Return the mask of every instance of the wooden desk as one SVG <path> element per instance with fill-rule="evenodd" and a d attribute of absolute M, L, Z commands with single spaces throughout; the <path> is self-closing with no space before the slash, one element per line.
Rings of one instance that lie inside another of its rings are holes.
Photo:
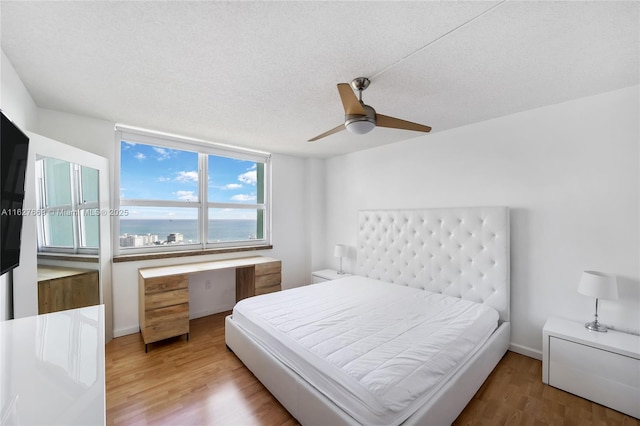
<path fill-rule="evenodd" d="M 98 270 L 82 269 L 43 265 L 38 265 L 37 269 L 38 289 L 38 313 L 42 314 L 96 305 L 100 303 L 99 280 L 99 275 Z"/>
<path fill-rule="evenodd" d="M 189 303 L 188 274 L 232 268 L 236 270 L 236 301 L 256 295 L 279 291 L 281 286 L 281 260 L 260 256 L 248 257 L 139 269 L 139 317 L 140 327 L 146 350 L 149 343 L 184 334 L 188 341 L 189 335 Z"/>

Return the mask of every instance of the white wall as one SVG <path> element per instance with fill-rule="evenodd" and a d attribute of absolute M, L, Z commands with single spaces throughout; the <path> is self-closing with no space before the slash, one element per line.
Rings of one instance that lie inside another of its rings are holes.
<path fill-rule="evenodd" d="M 308 218 L 307 237 L 310 245 L 309 250 L 310 257 L 309 261 L 312 271 L 323 269 L 326 267 L 324 252 L 325 214 L 326 196 L 325 187 L 325 160 L 310 158 L 305 160 L 306 176 L 307 181 L 306 200 L 306 204 L 308 208 Z"/>
<path fill-rule="evenodd" d="M 37 118 L 37 107 L 13 66 L 2 50 L 0 53 L 0 81 L 1 85 L 0 96 L 0 107 L 7 116 L 23 130 L 31 130 Z"/>
<path fill-rule="evenodd" d="M 37 112 L 37 108 L 30 95 L 10 62 L 4 53 L 0 51 L 0 107 L 7 117 L 11 119 L 14 123 L 24 131 L 31 129 L 36 120 Z M 0 321 L 8 319 L 12 316 L 12 300 L 11 285 L 12 271 L 0 276 Z"/>
<path fill-rule="evenodd" d="M 621 300 L 600 302 L 600 320 L 619 329 L 640 333 L 640 250 L 639 99 L 637 86 L 557 105 L 549 106 L 369 150 L 333 158 L 326 161 L 326 228 L 325 255 L 328 259 L 336 242 L 355 246 L 357 211 L 363 209 L 415 208 L 486 205 L 505 205 L 511 207 L 511 277 L 512 293 L 511 308 L 513 349 L 538 357 L 542 346 L 541 329 L 547 317 L 554 315 L 584 321 L 593 319 L 593 300 L 578 294 L 576 290 L 581 271 L 591 269 L 618 274 Z M 352 268 L 355 259 L 351 259 L 347 268 Z"/>

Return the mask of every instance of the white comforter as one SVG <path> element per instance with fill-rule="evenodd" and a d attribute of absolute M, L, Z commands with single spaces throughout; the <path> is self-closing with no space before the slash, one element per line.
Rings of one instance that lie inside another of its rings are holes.
<path fill-rule="evenodd" d="M 439 294 L 356 276 L 241 300 L 233 309 L 233 319 L 279 360 L 291 368 L 361 424 L 400 424 L 430 398 L 474 351 L 485 342 L 498 325 L 498 312 L 487 306 Z"/>

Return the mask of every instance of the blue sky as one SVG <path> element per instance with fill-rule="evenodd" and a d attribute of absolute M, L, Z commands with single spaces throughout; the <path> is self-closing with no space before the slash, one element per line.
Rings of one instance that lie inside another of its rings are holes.
<path fill-rule="evenodd" d="M 121 147 L 120 197 L 126 199 L 144 200 L 187 201 L 197 202 L 198 190 L 198 156 L 196 152 L 192 152 L 148 145 L 131 143 L 123 141 Z M 247 204 L 255 204 L 257 199 L 256 178 L 256 162 L 213 156 L 209 156 L 208 197 L 210 202 L 217 202 Z M 129 218 L 183 218 L 196 219 L 196 208 L 150 208 L 126 207 L 129 211 Z M 217 215 L 229 218 L 255 217 L 255 210 L 234 210 L 216 211 Z"/>

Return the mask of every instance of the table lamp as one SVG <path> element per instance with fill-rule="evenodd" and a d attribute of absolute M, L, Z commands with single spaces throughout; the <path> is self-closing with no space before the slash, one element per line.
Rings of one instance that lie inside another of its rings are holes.
<path fill-rule="evenodd" d="M 583 271 L 578 288 L 578 292 L 583 295 L 590 296 L 595 298 L 595 316 L 594 321 L 586 323 L 585 327 L 591 331 L 606 332 L 608 328 L 603 324 L 599 323 L 598 318 L 598 299 L 618 299 L 618 290 L 616 278 L 615 276 L 595 271 Z"/>
<path fill-rule="evenodd" d="M 340 244 L 336 244 L 334 252 L 334 256 L 340 258 L 340 266 L 338 271 L 337 272 L 339 275 L 344 274 L 344 272 L 342 268 L 342 258 L 347 256 L 348 249 L 346 245 Z"/>

